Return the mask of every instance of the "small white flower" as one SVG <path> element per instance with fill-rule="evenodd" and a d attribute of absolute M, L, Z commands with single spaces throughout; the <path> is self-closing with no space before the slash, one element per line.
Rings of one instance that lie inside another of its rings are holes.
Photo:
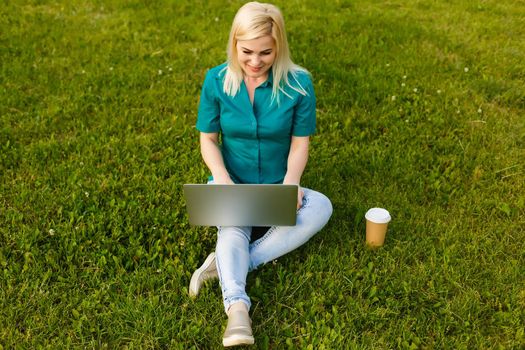
<path fill-rule="evenodd" d="M 84 194 L 87 199 L 89 197 L 89 193 L 86 191 L 85 190 Z"/>
<path fill-rule="evenodd" d="M 171 72 L 172 71 L 172 67 L 170 67 L 167 69 Z"/>
<path fill-rule="evenodd" d="M 386 67 L 390 67 L 390 64 L 388 63 L 387 62 Z"/>
<path fill-rule="evenodd" d="M 457 109 L 456 114 L 460 114 L 460 110 L 458 110 Z"/>
<path fill-rule="evenodd" d="M 416 93 L 418 90 L 419 89 L 415 88 L 412 90 Z"/>
<path fill-rule="evenodd" d="M 398 111 L 400 112 L 403 112 L 403 109 L 401 108 L 400 107 Z"/>
<path fill-rule="evenodd" d="M 438 89 L 437 92 L 437 94 L 441 94 L 442 91 Z"/>
<path fill-rule="evenodd" d="M 468 72 L 469 70 L 468 66 L 467 68 L 466 66 L 464 69 L 464 72 Z"/>
<path fill-rule="evenodd" d="M 406 119 L 405 122 L 408 123 L 409 121 L 409 119 Z"/>
<path fill-rule="evenodd" d="M 158 71 L 158 75 L 162 75 L 163 74 L 162 70 L 159 69 Z"/>
<path fill-rule="evenodd" d="M 392 95 L 391 98 L 392 101 L 395 101 L 396 100 L 396 96 L 394 95 Z"/>
<path fill-rule="evenodd" d="M 49 231 L 48 231 L 50 236 L 54 236 L 55 234 L 55 230 L 53 229 L 49 229 Z"/>
<path fill-rule="evenodd" d="M 403 79 L 406 79 L 408 77 L 405 75 L 404 74 Z"/>
<path fill-rule="evenodd" d="M 114 71 L 112 70 L 115 68 L 111 67 L 109 69 L 110 71 Z"/>
<path fill-rule="evenodd" d="M 85 74 L 86 72 L 87 71 L 83 70 L 82 69 L 81 74 Z"/>
<path fill-rule="evenodd" d="M 404 82 L 400 85 L 403 87 L 407 86 L 406 85 Z"/>
<path fill-rule="evenodd" d="M 157 273 L 161 273 L 162 271 L 162 269 L 157 269 L 156 271 Z"/>
<path fill-rule="evenodd" d="M 83 166 L 84 164 L 85 163 L 81 161 L 79 164 L 81 165 L 79 166 Z"/>
<path fill-rule="evenodd" d="M 482 113 L 482 109 L 480 108 L 479 107 L 477 111 L 480 115 Z"/>
<path fill-rule="evenodd" d="M 215 22 L 218 22 L 220 20 L 218 19 L 220 18 L 216 17 L 214 18 Z"/>

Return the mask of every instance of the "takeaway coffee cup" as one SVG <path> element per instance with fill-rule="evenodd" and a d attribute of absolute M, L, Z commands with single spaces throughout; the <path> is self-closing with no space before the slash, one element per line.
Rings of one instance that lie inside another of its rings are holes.
<path fill-rule="evenodd" d="M 366 222 L 366 242 L 368 246 L 373 247 L 378 247 L 383 246 L 387 230 L 387 226 L 391 219 L 389 212 L 385 209 L 381 208 L 372 208 L 365 214 Z"/>

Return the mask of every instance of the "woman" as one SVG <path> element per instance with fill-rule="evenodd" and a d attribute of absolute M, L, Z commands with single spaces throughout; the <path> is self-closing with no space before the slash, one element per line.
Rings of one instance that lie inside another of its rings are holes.
<path fill-rule="evenodd" d="M 208 71 L 203 85 L 198 113 L 197 128 L 200 132 L 201 154 L 212 175 L 214 184 L 255 183 L 278 183 L 299 185 L 308 158 L 309 136 L 314 133 L 316 120 L 315 96 L 309 72 L 291 62 L 282 14 L 274 5 L 251 2 L 241 7 L 235 16 L 229 37 L 227 62 Z M 305 243 L 327 223 L 332 213 L 332 206 L 328 198 L 319 192 L 299 187 L 296 226 L 271 227 L 262 237 L 250 243 L 252 227 L 219 227 L 216 252 L 209 255 L 203 265 L 193 274 L 190 284 L 190 295 L 196 296 L 204 280 L 219 276 L 221 285 L 225 310 L 228 316 L 228 323 L 223 339 L 223 346 L 230 346 L 254 343 L 248 311 L 252 303 L 245 290 L 247 273 L 252 270 L 289 252 Z"/>

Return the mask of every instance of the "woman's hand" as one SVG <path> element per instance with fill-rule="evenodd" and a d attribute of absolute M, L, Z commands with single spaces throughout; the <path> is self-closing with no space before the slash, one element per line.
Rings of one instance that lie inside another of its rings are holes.
<path fill-rule="evenodd" d="M 234 184 L 234 182 L 233 182 L 228 174 L 224 174 L 224 175 L 217 176 L 213 176 L 213 183 L 216 184 Z"/>
<path fill-rule="evenodd" d="M 298 187 L 298 196 L 297 209 L 300 209 L 302 205 L 304 194 L 304 193 L 303 189 L 299 186 Z"/>
<path fill-rule="evenodd" d="M 297 209 L 299 209 L 302 205 L 303 198 L 304 196 L 304 192 L 299 184 L 287 182 L 283 182 L 283 185 L 296 185 L 298 186 L 297 203 Z"/>

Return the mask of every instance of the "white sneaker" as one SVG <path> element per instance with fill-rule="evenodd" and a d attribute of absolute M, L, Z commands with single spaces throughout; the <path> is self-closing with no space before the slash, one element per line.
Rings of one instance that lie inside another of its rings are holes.
<path fill-rule="evenodd" d="M 190 281 L 189 289 L 189 293 L 190 297 L 196 297 L 204 281 L 211 279 L 218 278 L 218 273 L 216 265 L 215 253 L 213 252 L 209 254 L 205 261 L 193 274 Z"/>
<path fill-rule="evenodd" d="M 250 345 L 254 344 L 254 338 L 252 332 L 251 324 L 251 320 L 248 313 L 248 309 L 245 307 L 230 311 L 228 315 L 228 321 L 226 329 L 223 338 L 223 346 L 226 347 L 242 345 Z"/>

